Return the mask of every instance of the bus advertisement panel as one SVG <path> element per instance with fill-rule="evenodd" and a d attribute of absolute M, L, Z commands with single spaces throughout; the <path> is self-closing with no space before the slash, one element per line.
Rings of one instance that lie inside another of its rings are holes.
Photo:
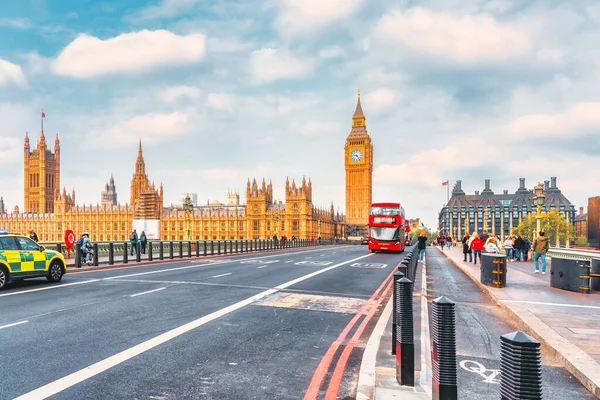
<path fill-rule="evenodd" d="M 372 203 L 369 215 L 369 238 L 368 247 L 372 252 L 379 251 L 394 251 L 401 252 L 405 250 L 406 230 L 405 212 L 399 203 Z"/>

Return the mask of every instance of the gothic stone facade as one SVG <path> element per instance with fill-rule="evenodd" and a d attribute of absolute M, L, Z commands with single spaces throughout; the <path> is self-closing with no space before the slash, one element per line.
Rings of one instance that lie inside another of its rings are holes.
<path fill-rule="evenodd" d="M 453 188 L 451 197 L 447 205 L 442 208 L 438 217 L 438 229 L 454 238 L 459 238 L 463 236 L 465 231 L 482 233 L 484 229 L 503 238 L 511 234 L 513 228 L 518 226 L 524 217 L 532 213 L 537 213 L 533 198 L 533 190 L 525 188 L 525 179 L 521 178 L 518 190 L 513 194 L 509 194 L 508 190 L 504 190 L 502 194 L 495 194 L 490 187 L 490 180 L 486 178 L 484 190 L 480 193 L 476 191 L 474 195 L 467 195 L 462 189 L 462 181 L 458 180 Z M 557 209 L 560 213 L 569 223 L 573 224 L 575 220 L 575 207 L 561 192 L 556 183 L 556 178 L 552 177 L 550 181 L 544 181 L 545 203 L 542 207 L 542 211 Z"/>
<path fill-rule="evenodd" d="M 12 213 L 0 213 L 0 226 L 11 232 L 27 233 L 31 229 L 35 230 L 41 242 L 63 242 L 65 230 L 70 229 L 78 235 L 85 231 L 89 231 L 92 241 L 124 241 L 129 237 L 134 219 L 160 219 L 161 240 L 184 240 L 186 228 L 191 230 L 192 240 L 254 239 L 266 239 L 275 235 L 302 238 L 329 238 L 345 236 L 345 217 L 334 211 L 333 205 L 328 209 L 316 207 L 312 202 L 312 183 L 303 179 L 301 186 L 297 187 L 295 181 L 286 182 L 285 203 L 274 201 L 272 183 L 266 184 L 264 178 L 260 189 L 257 183 L 248 181 L 246 192 L 246 205 L 239 205 L 239 196 L 234 204 L 226 205 L 218 203 L 195 207 L 188 220 L 181 207 L 163 207 L 163 185 L 158 188 L 148 178 L 140 141 L 131 187 L 130 204 L 115 204 L 116 192 L 112 178 L 102 197 L 102 205 L 76 205 L 75 190 L 68 194 L 65 187 L 59 191 L 60 177 L 60 149 L 58 135 L 55 141 L 54 153 L 48 150 L 43 132 L 35 150 L 30 151 L 28 134 L 25 139 L 25 178 L 24 187 L 25 209 L 21 213 L 16 205 Z"/>

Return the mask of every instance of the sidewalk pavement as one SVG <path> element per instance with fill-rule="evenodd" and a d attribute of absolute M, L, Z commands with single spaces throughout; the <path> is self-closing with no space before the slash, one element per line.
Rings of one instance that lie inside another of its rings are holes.
<path fill-rule="evenodd" d="M 561 365 L 578 379 L 591 393 L 600 398 L 600 347 L 597 342 L 600 335 L 600 293 L 585 294 L 572 292 L 550 287 L 550 279 L 551 263 L 548 264 L 547 275 L 534 274 L 533 262 L 507 262 L 507 285 L 504 289 L 486 286 L 480 283 L 480 264 L 476 265 L 463 261 L 462 247 L 450 247 L 440 251 L 470 278 L 501 307 L 507 311 L 518 327 L 541 342 L 549 352 Z"/>
<path fill-rule="evenodd" d="M 415 347 L 415 387 L 401 386 L 396 380 L 396 356 L 391 354 L 392 344 L 392 321 L 393 303 L 391 295 L 369 339 L 364 351 L 360 369 L 356 400 L 393 400 L 397 399 L 414 400 L 431 399 L 431 358 L 429 330 L 429 321 L 425 274 L 426 270 L 424 265 L 419 262 L 414 286 L 413 300 Z"/>

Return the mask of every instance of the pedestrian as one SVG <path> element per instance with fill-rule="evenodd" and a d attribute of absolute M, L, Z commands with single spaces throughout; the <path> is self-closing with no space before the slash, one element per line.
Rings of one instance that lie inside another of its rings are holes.
<path fill-rule="evenodd" d="M 418 262 L 424 262 L 425 253 L 427 244 L 427 235 L 425 231 L 422 231 L 419 236 L 418 239 L 417 250 L 418 248 Z"/>
<path fill-rule="evenodd" d="M 134 250 L 137 252 L 137 245 L 138 237 L 136 229 L 135 229 L 131 232 L 130 239 L 130 255 L 133 256 Z"/>
<path fill-rule="evenodd" d="M 521 261 L 521 257 L 522 257 L 524 246 L 525 244 L 523 238 L 519 235 L 517 235 L 514 242 L 515 260 L 517 261 Z M 526 254 L 525 257 L 526 259 Z"/>
<path fill-rule="evenodd" d="M 545 235 L 545 231 L 540 231 L 538 235 L 534 240 L 532 247 L 533 251 L 533 255 L 534 267 L 535 268 L 534 273 L 539 273 L 539 260 L 541 257 L 542 263 L 542 274 L 546 274 L 546 254 L 549 249 L 549 240 Z"/>
<path fill-rule="evenodd" d="M 469 262 L 472 262 L 472 251 L 469 245 L 470 243 L 470 235 L 467 231 L 462 239 L 463 252 L 464 258 L 463 262 L 467 262 L 467 254 L 469 258 Z"/>
<path fill-rule="evenodd" d="M 514 245 L 513 240 L 511 236 L 508 236 L 505 240 L 503 244 L 508 261 L 512 262 L 515 258 L 514 255 Z"/>
<path fill-rule="evenodd" d="M 29 235 L 30 239 L 31 239 L 37 243 L 38 241 L 38 237 L 34 230 L 30 230 L 30 237 Z"/>
<path fill-rule="evenodd" d="M 479 237 L 478 233 L 473 233 L 473 234 L 470 246 L 473 252 L 473 257 L 474 263 L 476 266 L 478 255 L 480 260 L 481 262 L 481 254 L 484 247 L 484 243 L 482 239 L 482 238 Z"/>
<path fill-rule="evenodd" d="M 147 237 L 144 230 L 143 232 L 142 230 L 140 237 L 141 254 L 145 254 L 146 247 L 147 243 Z"/>

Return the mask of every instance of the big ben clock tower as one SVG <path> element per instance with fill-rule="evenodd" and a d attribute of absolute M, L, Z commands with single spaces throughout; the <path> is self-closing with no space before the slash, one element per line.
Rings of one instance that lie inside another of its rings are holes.
<path fill-rule="evenodd" d="M 359 90 L 356 108 L 352 120 L 352 128 L 346 139 L 344 152 L 345 160 L 346 202 L 346 220 L 348 227 L 348 236 L 365 236 L 368 223 L 369 210 L 372 200 L 373 145 L 370 137 L 366 128 L 366 123 L 360 100 L 360 92 Z"/>

